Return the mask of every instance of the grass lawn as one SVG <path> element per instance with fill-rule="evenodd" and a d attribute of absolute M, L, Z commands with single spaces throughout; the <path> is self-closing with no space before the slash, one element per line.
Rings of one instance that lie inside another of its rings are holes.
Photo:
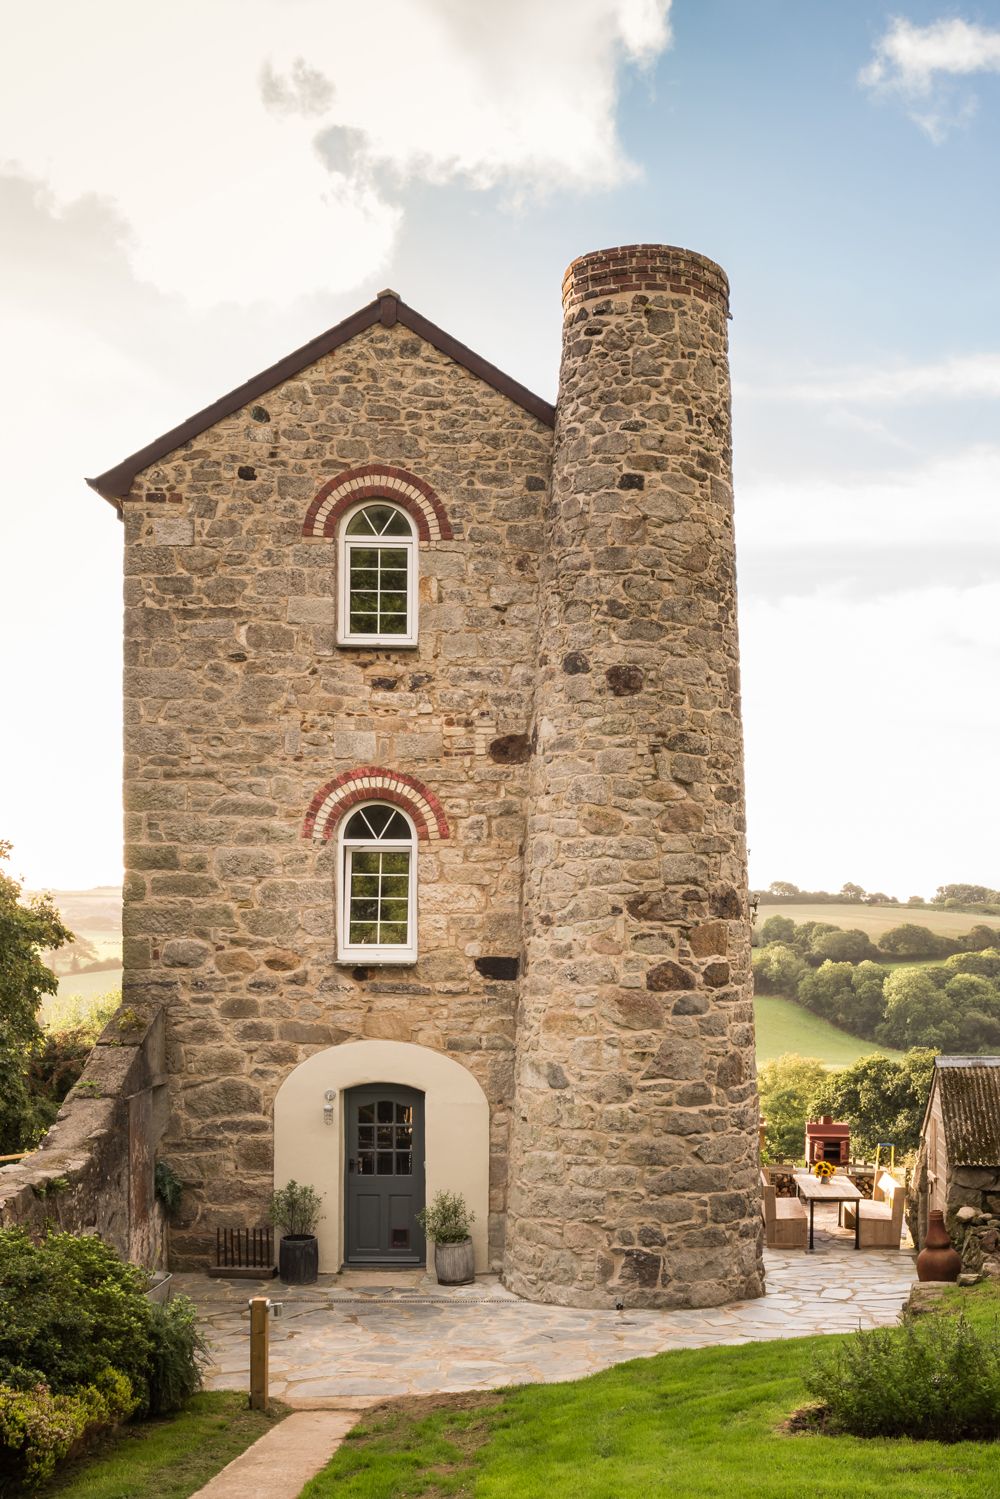
<path fill-rule="evenodd" d="M 103 1447 L 75 1463 L 66 1465 L 52 1482 L 40 1492 L 43 1499 L 51 1495 L 63 1499 L 186 1499 L 289 1412 L 279 1405 L 271 1416 L 248 1410 L 246 1395 L 233 1392 L 206 1392 L 194 1396 L 187 1409 L 172 1416 L 153 1421 L 130 1424 L 108 1439 Z"/>
<path fill-rule="evenodd" d="M 374 1415 L 354 1430 L 328 1465 L 302 1492 L 302 1499 L 401 1499 L 405 1496 L 463 1496 L 468 1499 L 716 1499 L 746 1495 L 758 1499 L 995 1499 L 1000 1489 L 1000 1445 L 980 1443 L 945 1444 L 786 1434 L 778 1428 L 807 1397 L 801 1379 L 816 1351 L 830 1340 L 816 1337 L 727 1348 L 672 1352 L 628 1363 L 579 1382 L 408 1402 Z M 981 1308 L 992 1317 L 998 1304 L 995 1299 Z"/>
<path fill-rule="evenodd" d="M 802 904 L 762 903 L 758 907 L 757 922 L 758 929 L 769 917 L 777 915 L 791 918 L 797 924 L 818 920 L 844 929 L 859 929 L 867 933 L 873 941 L 890 929 L 906 924 L 922 926 L 939 935 L 958 936 L 968 932 L 978 924 L 1000 929 L 1000 917 L 981 916 L 941 909 L 914 909 L 905 907 L 854 905 L 831 903 Z"/>
<path fill-rule="evenodd" d="M 761 1065 L 788 1053 L 818 1058 L 831 1068 L 849 1066 L 860 1057 L 875 1054 L 899 1059 L 902 1053 L 850 1035 L 810 1012 L 794 1001 L 784 997 L 757 993 L 754 1000 L 757 1063 Z"/>

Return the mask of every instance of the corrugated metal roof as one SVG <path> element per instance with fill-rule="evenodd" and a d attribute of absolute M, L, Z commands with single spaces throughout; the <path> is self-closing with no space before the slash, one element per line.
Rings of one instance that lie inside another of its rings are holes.
<path fill-rule="evenodd" d="M 1000 1056 L 938 1057 L 935 1062 L 935 1084 L 939 1088 L 949 1164 L 962 1166 L 1000 1166 Z"/>

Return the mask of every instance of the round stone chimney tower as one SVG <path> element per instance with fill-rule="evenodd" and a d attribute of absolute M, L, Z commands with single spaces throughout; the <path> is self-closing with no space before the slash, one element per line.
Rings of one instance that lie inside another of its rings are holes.
<path fill-rule="evenodd" d="M 757 1107 L 751 998 L 732 500 L 730 394 L 727 357 L 728 281 L 719 266 L 692 251 L 634 244 L 574 260 L 563 282 L 564 336 L 542 605 L 531 810 L 525 861 L 525 970 L 521 990 L 505 1276 L 509 1286 L 533 1299 L 580 1306 L 701 1306 L 761 1295 L 763 1288 L 757 1159 Z"/>

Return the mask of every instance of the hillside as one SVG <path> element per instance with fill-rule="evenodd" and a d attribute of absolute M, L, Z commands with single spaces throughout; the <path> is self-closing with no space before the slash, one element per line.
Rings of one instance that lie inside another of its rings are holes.
<path fill-rule="evenodd" d="M 793 902 L 760 903 L 756 923 L 757 929 L 772 916 L 788 917 L 797 924 L 817 921 L 845 929 L 858 929 L 865 932 L 873 941 L 890 929 L 905 924 L 922 926 L 941 936 L 959 936 L 979 925 L 1000 926 L 1000 918 L 962 913 L 941 908 L 831 903 L 801 904 Z"/>
<path fill-rule="evenodd" d="M 756 1033 L 756 1052 L 758 1067 L 787 1053 L 817 1058 L 831 1068 L 848 1066 L 861 1057 L 876 1054 L 898 1059 L 902 1053 L 850 1035 L 810 1012 L 792 1000 L 773 995 L 757 994 L 754 1001 Z"/>

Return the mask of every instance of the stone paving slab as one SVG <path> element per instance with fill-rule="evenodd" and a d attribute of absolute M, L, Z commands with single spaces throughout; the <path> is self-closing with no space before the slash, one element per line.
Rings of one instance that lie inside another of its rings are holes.
<path fill-rule="evenodd" d="M 230 1282 L 194 1274 L 176 1274 L 174 1285 L 195 1301 L 215 1360 L 205 1380 L 210 1389 L 248 1389 L 248 1297 L 264 1293 L 284 1303 L 283 1317 L 271 1325 L 270 1387 L 272 1395 L 297 1406 L 316 1408 L 352 1397 L 366 1400 L 580 1378 L 623 1361 L 664 1351 L 845 1331 L 895 1323 L 916 1275 L 913 1249 L 853 1251 L 853 1234 L 837 1230 L 835 1213 L 828 1227 L 817 1217 L 817 1252 L 771 1251 L 766 1252 L 767 1294 L 763 1298 L 712 1308 L 669 1311 L 570 1309 L 521 1301 L 490 1276 L 478 1277 L 475 1286 L 444 1288 L 422 1270 L 381 1277 L 369 1271 L 325 1276 L 312 1287 L 285 1287 L 276 1282 Z"/>
<path fill-rule="evenodd" d="M 303 1487 L 326 1463 L 358 1419 L 357 1407 L 297 1411 L 266 1433 L 223 1469 L 194 1495 L 191 1499 L 246 1499 L 250 1496 L 264 1496 L 268 1499 L 297 1499 Z"/>

